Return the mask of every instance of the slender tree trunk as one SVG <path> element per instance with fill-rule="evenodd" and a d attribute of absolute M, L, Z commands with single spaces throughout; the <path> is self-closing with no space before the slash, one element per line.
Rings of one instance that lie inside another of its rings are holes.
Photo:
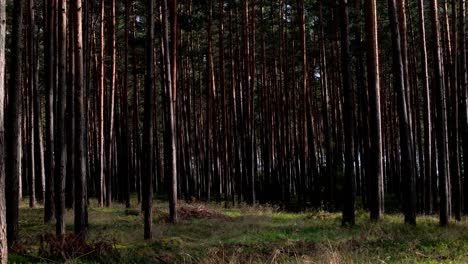
<path fill-rule="evenodd" d="M 324 175 L 322 175 L 323 181 L 321 181 L 319 176 L 315 184 L 316 200 L 315 202 L 318 206 L 321 202 L 321 188 L 322 182 L 324 184 L 326 179 L 333 177 L 332 173 L 333 159 L 333 154 L 332 137 L 330 129 L 329 108 L 330 110 L 330 91 L 328 83 L 328 73 L 326 52 L 325 43 L 325 38 L 323 26 L 323 7 L 322 0 L 319 0 L 319 43 L 321 58 L 321 79 L 322 105 L 323 131 L 325 148 L 326 164 Z"/>
<path fill-rule="evenodd" d="M 122 160 L 123 170 L 122 174 L 123 178 L 123 196 L 127 208 L 131 207 L 130 206 L 130 175 L 129 171 L 130 159 L 129 151 L 130 147 L 129 145 L 130 143 L 128 129 L 128 51 L 129 29 L 129 22 L 130 18 L 129 11 L 130 11 L 129 0 L 125 0 L 125 17 L 124 40 L 124 72 L 123 76 L 122 107 L 122 123 L 121 127 L 122 133 L 122 138 L 123 158 Z"/>
<path fill-rule="evenodd" d="M 431 0 L 431 14 L 432 34 L 434 69 L 436 104 L 436 135 L 438 160 L 439 192 L 439 203 L 440 225 L 444 226 L 448 225 L 449 219 L 447 172 L 449 171 L 447 159 L 447 133 L 445 89 L 444 79 L 442 65 L 440 38 L 440 31 L 438 11 L 438 0 Z"/>
<path fill-rule="evenodd" d="M 13 246 L 18 240 L 18 212 L 21 171 L 21 150 L 22 104 L 21 92 L 22 82 L 22 70 L 23 36 L 22 32 L 23 28 L 23 7 L 24 1 L 15 1 L 14 4 L 12 26 L 12 33 L 10 51 L 9 77 L 10 76 L 8 91 L 8 105 L 6 109 L 6 119 L 5 121 L 7 125 L 5 131 L 5 173 L 6 177 L 5 182 L 6 206 L 7 234 L 9 246 Z"/>
<path fill-rule="evenodd" d="M 359 41 L 358 59 L 357 70 L 357 86 L 359 90 L 359 97 L 360 109 L 361 128 L 360 132 L 361 136 L 361 155 L 359 156 L 361 160 L 361 180 L 360 185 L 363 207 L 367 209 L 369 202 L 368 184 L 369 180 L 368 174 L 369 168 L 368 164 L 369 144 L 369 131 L 368 112 L 369 110 L 368 95 L 365 83 L 366 82 L 365 75 L 365 71 L 363 46 L 361 27 L 361 25 L 356 32 L 356 40 Z M 361 0 L 357 0 L 356 3 L 356 8 L 361 11 L 362 2 Z"/>
<path fill-rule="evenodd" d="M 153 80 L 154 54 L 154 0 L 146 0 L 147 17 L 146 20 L 147 25 L 146 32 L 145 61 L 145 87 L 144 92 L 145 96 L 144 101 L 143 140 L 142 141 L 146 143 L 143 146 L 143 152 L 142 161 L 143 165 L 142 170 L 142 209 L 144 213 L 144 239 L 152 239 L 152 206 L 153 192 L 152 183 L 153 167 L 152 165 L 154 153 L 153 140 L 153 112 L 154 84 Z M 167 7 L 167 2 L 164 0 L 165 7 Z"/>
<path fill-rule="evenodd" d="M 450 133 L 449 134 L 449 144 L 450 174 L 453 209 L 454 216 L 457 221 L 461 220 L 462 203 L 461 184 L 460 157 L 459 147 L 460 143 L 459 138 L 459 104 L 458 79 L 460 78 L 458 75 L 458 58 L 457 54 L 459 45 L 457 32 L 458 24 L 458 18 L 456 0 L 451 0 L 452 8 L 452 50 L 450 58 L 450 64 L 449 71 L 451 76 L 450 81 L 450 89 L 447 95 L 447 105 L 451 107 L 447 108 L 449 120 L 447 120 Z"/>
<path fill-rule="evenodd" d="M 249 131 L 248 133 L 249 139 L 248 143 L 249 145 L 248 152 L 249 182 L 249 194 L 251 202 L 254 206 L 256 203 L 256 190 L 255 186 L 257 165 L 257 157 L 255 121 L 255 114 L 254 99 L 256 91 L 257 84 L 256 53 L 256 8 L 256 2 L 253 0 L 250 4 L 250 18 L 247 19 L 250 25 L 250 52 L 251 56 L 249 60 L 250 67 L 250 81 L 248 97 L 249 121 L 248 127 Z"/>
<path fill-rule="evenodd" d="M 225 83 L 225 63 L 224 28 L 224 0 L 219 0 L 219 16 L 220 20 L 219 27 L 219 53 L 220 75 L 220 80 L 219 85 L 222 92 L 222 125 L 223 129 L 222 150 L 222 158 L 224 181 L 223 192 L 224 190 L 225 207 L 228 203 L 229 185 L 229 179 L 230 173 L 229 166 L 231 166 L 229 162 L 229 147 L 228 120 L 228 116 L 227 107 L 228 109 L 227 89 Z"/>
<path fill-rule="evenodd" d="M 370 144 L 371 142 L 369 157 L 369 176 L 371 184 L 370 187 L 370 216 L 372 220 L 380 220 L 383 213 L 383 205 L 382 207 L 383 195 L 382 189 L 383 181 L 383 159 L 382 146 L 381 123 L 380 96 L 379 56 L 378 49 L 377 22 L 376 0 L 366 0 L 365 5 L 366 41 L 368 50 L 367 62 L 368 85 L 370 108 L 369 126 Z"/>
<path fill-rule="evenodd" d="M 76 157 L 75 146 L 75 117 L 76 119 L 75 110 L 75 93 L 74 89 L 75 83 L 74 76 L 74 45 L 73 28 L 74 24 L 73 20 L 73 16 L 71 12 L 71 5 L 69 5 L 68 26 L 68 65 L 68 75 L 66 111 L 66 124 L 67 134 L 66 138 L 67 154 L 67 163 L 66 196 L 66 207 L 70 209 L 74 207 L 75 198 L 74 194 L 75 178 L 75 167 Z"/>
<path fill-rule="evenodd" d="M 453 80 L 451 71 L 453 48 L 452 37 L 450 28 L 451 22 L 449 15 L 448 4 L 449 0 L 443 0 L 440 27 L 440 40 L 442 73 L 445 93 L 444 95 L 445 99 L 445 110 L 446 134 L 447 167 L 446 174 L 446 180 L 448 192 L 448 217 L 450 218 L 452 214 L 452 195 L 453 197 L 451 182 L 451 174 L 454 164 L 451 158 L 454 151 L 452 148 L 452 129 L 450 119 L 451 121 L 451 100 L 450 95 L 453 85 L 452 80 Z"/>
<path fill-rule="evenodd" d="M 67 90 L 66 61 L 67 56 L 66 49 L 67 29 L 66 0 L 59 0 L 58 7 L 58 83 L 57 106 L 57 124 L 55 133 L 57 137 L 55 156 L 56 164 L 57 166 L 55 172 L 54 186 L 55 192 L 55 201 L 56 233 L 58 237 L 65 235 L 65 223 L 64 219 L 65 207 L 65 182 L 67 163 L 67 155 L 65 127 L 66 96 Z"/>
<path fill-rule="evenodd" d="M 29 65 L 26 67 L 28 71 L 27 77 L 28 81 L 27 89 L 26 110 L 27 124 L 25 125 L 28 144 L 27 143 L 28 162 L 26 166 L 28 171 L 29 205 L 33 209 L 36 205 L 36 186 L 35 182 L 36 178 L 35 173 L 36 172 L 35 165 L 35 161 L 36 161 L 34 153 L 35 139 L 34 121 L 37 117 L 34 116 L 33 101 L 33 92 L 37 83 L 35 79 L 36 75 L 36 58 L 34 53 L 35 41 L 35 22 L 34 1 L 30 0 L 28 2 L 28 23 L 27 60 Z"/>
<path fill-rule="evenodd" d="M 208 97 L 206 111 L 207 111 L 209 138 L 209 147 L 207 150 L 209 154 L 207 156 L 206 165 L 208 165 L 209 173 L 210 177 L 207 178 L 208 187 L 215 192 L 215 198 L 219 200 L 219 184 L 218 161 L 219 147 L 217 138 L 218 136 L 218 128 L 216 125 L 217 104 L 216 81 L 213 54 L 213 41 L 212 32 L 214 1 L 210 0 L 209 5 L 208 25 L 207 32 L 208 38 L 207 43 L 208 47 L 207 56 L 207 88 L 206 92 Z"/>
<path fill-rule="evenodd" d="M 116 79 L 116 37 L 116 7 L 115 1 L 111 1 L 111 22 L 110 29 L 111 61 L 110 92 L 109 97 L 110 103 L 109 108 L 109 121 L 108 126 L 107 151 L 105 178 L 106 192 L 106 207 L 110 207 L 112 203 L 112 178 L 113 172 L 112 160 L 115 158 L 112 151 L 114 142 L 115 140 L 114 136 L 115 130 L 114 126 L 115 116 L 115 101 Z"/>
<path fill-rule="evenodd" d="M 346 127 L 345 136 L 345 174 L 344 199 L 343 215 L 342 224 L 354 226 L 355 222 L 355 208 L 356 182 L 354 168 L 354 94 L 352 86 L 350 63 L 349 36 L 349 21 L 348 0 L 340 0 L 341 32 L 341 62 L 344 106 L 343 114 L 344 126 Z"/>
<path fill-rule="evenodd" d="M 102 207 L 104 203 L 105 190 L 105 186 L 104 182 L 106 161 L 104 153 L 105 148 L 104 125 L 104 112 L 105 104 L 104 106 L 105 90 L 105 80 L 104 82 L 105 70 L 104 58 L 105 50 L 105 38 L 104 40 L 105 32 L 104 24 L 105 12 L 105 0 L 101 0 L 101 5 L 100 28 L 100 60 L 99 83 L 99 99 L 100 97 L 99 106 L 100 108 L 99 115 L 100 116 L 99 123 L 99 180 L 100 187 L 99 194 L 99 203 Z"/>
<path fill-rule="evenodd" d="M 85 147 L 86 143 L 85 136 L 87 132 L 86 127 L 86 120 L 85 97 L 83 67 L 83 52 L 82 48 L 83 44 L 82 23 L 82 0 L 72 0 L 73 5 L 72 12 L 74 16 L 74 44 L 75 52 L 74 56 L 75 62 L 75 67 L 74 71 L 75 75 L 75 111 L 76 115 L 75 122 L 76 133 L 75 138 L 76 138 L 75 147 L 76 151 L 75 158 L 75 209 L 74 228 L 75 234 L 84 239 L 87 235 L 87 168 Z"/>
<path fill-rule="evenodd" d="M 133 44 L 132 51 L 132 64 L 133 86 L 133 133 L 134 155 L 134 171 L 136 183 L 136 187 L 138 194 L 138 203 L 141 203 L 141 198 L 142 193 L 141 188 L 141 152 L 139 120 L 139 86 L 137 70 L 137 65 L 136 50 Z M 133 29 L 132 36 L 134 40 L 136 36 L 136 28 L 135 24 L 137 17 L 133 9 L 133 16 L 132 20 Z"/>
<path fill-rule="evenodd" d="M 302 73 L 303 77 L 301 85 L 302 90 L 303 94 L 302 106 L 303 108 L 301 112 L 299 117 L 302 121 L 301 127 L 301 131 L 298 135 L 302 132 L 302 137 L 299 139 L 302 143 L 302 147 L 300 155 L 300 162 L 301 170 L 299 182 L 299 187 L 301 190 L 300 196 L 302 200 L 299 206 L 303 207 L 305 204 L 305 197 L 303 196 L 305 188 L 305 180 L 309 173 L 309 160 L 308 158 L 309 154 L 308 133 L 309 122 L 308 118 L 309 106 L 309 91 L 308 78 L 309 80 L 308 71 L 307 50 L 306 33 L 306 29 L 304 9 L 304 0 L 298 0 L 297 3 L 298 19 L 299 23 L 300 39 L 301 47 Z"/>
<path fill-rule="evenodd" d="M 433 209 L 432 206 L 432 189 L 431 184 L 432 178 L 432 161 L 434 157 L 432 155 L 432 139 L 431 108 L 431 99 L 429 87 L 428 60 L 426 42 L 425 20 L 424 9 L 424 4 L 423 0 L 418 0 L 419 28 L 421 34 L 420 39 L 421 63 L 422 69 L 423 99 L 424 105 L 423 109 L 424 121 L 424 165 L 425 171 L 424 173 L 425 177 L 424 181 L 425 195 L 425 200 L 426 208 L 424 209 L 425 213 L 431 213 Z"/>
<path fill-rule="evenodd" d="M 400 130 L 401 171 L 403 194 L 403 206 L 405 218 L 405 223 L 416 225 L 416 196 L 415 181 L 412 167 L 413 163 L 411 151 L 409 115 L 407 111 L 408 107 L 405 95 L 406 93 L 406 88 L 404 78 L 404 64 L 402 59 L 400 33 L 398 28 L 399 24 L 396 8 L 395 0 L 388 0 L 388 10 L 390 19 L 392 38 L 394 88 L 397 95 L 398 107 L 398 118 Z"/>
<path fill-rule="evenodd" d="M 215 80 L 213 65 L 212 38 L 213 4 L 213 0 L 210 0 L 208 4 L 209 6 L 208 14 L 207 37 L 207 52 L 206 75 L 207 79 L 206 94 L 206 108 L 205 147 L 205 163 L 206 177 L 205 175 L 206 200 L 210 202 L 211 196 L 211 184 L 213 176 L 212 164 L 214 159 L 214 155 L 213 155 L 215 147 L 213 140 L 213 130 L 214 124 L 213 125 L 214 102 L 213 104 L 215 93 Z"/>
<path fill-rule="evenodd" d="M 5 129 L 4 124 L 4 115 L 5 93 L 5 45 L 6 23 L 6 0 L 0 0 L 0 146 L 4 146 L 5 141 L 4 140 Z M 5 189 L 5 165 L 4 161 L 5 155 L 5 151 L 3 147 L 0 150 L 0 264 L 7 264 L 8 258 L 7 231 L 6 212 Z"/>
<path fill-rule="evenodd" d="M 44 156 L 44 151 L 43 134 L 41 109 L 40 104 L 41 100 L 38 94 L 38 85 L 37 85 L 39 78 L 39 65 L 37 57 L 39 52 L 39 45 L 37 40 L 34 51 L 35 61 L 35 67 L 36 67 L 34 80 L 35 84 L 33 87 L 32 95 L 34 116 L 34 142 L 35 140 L 34 149 L 35 168 L 35 172 L 36 180 L 35 178 L 36 188 L 36 193 L 38 201 L 44 201 L 45 193 L 45 179 Z"/>
<path fill-rule="evenodd" d="M 166 64 L 167 66 L 166 71 L 171 74 L 167 74 L 168 82 L 170 88 L 168 92 L 170 105 L 169 109 L 170 113 L 170 141 L 169 143 L 171 147 L 171 163 L 170 193 L 169 202 L 170 220 L 173 224 L 177 222 L 177 164 L 177 129 L 176 125 L 177 121 L 176 107 L 177 101 L 177 27 L 177 18 L 178 14 L 177 7 L 177 0 L 172 0 L 170 7 L 170 19 L 171 35 L 170 50 L 166 57 Z M 167 14 L 167 7 L 162 9 L 164 13 Z M 168 30 L 167 23 L 166 24 L 165 30 Z M 163 0 L 165 6 L 167 0 Z M 167 63 L 170 56 L 170 64 Z M 167 38 L 166 43 L 167 45 Z"/>
<path fill-rule="evenodd" d="M 468 84 L 466 68 L 466 29 L 465 0 L 459 0 L 459 38 L 458 55 L 460 68 L 459 69 L 460 76 L 459 81 L 459 90 L 461 98 L 460 109 L 460 131 L 463 144 L 462 146 L 463 158 L 463 173 L 464 183 L 463 187 L 464 193 L 464 211 L 465 215 L 468 215 L 468 105 L 467 100 L 468 96 L 467 87 Z"/>
<path fill-rule="evenodd" d="M 46 9 L 44 39 L 44 51 L 45 81 L 46 98 L 45 117 L 45 163 L 44 161 L 45 169 L 46 186 L 45 190 L 44 213 L 44 221 L 47 223 L 51 221 L 54 216 L 54 169 L 54 159 L 53 155 L 54 147 L 54 102 L 55 78 L 54 74 L 55 54 L 55 43 L 54 39 L 55 33 L 54 27 L 55 23 L 55 8 L 56 0 L 46 1 Z"/>

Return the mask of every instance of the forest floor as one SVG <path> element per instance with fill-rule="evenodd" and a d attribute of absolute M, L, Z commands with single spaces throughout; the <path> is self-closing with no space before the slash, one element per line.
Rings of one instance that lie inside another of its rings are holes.
<path fill-rule="evenodd" d="M 323 212 L 287 213 L 265 206 L 250 207 L 246 206 L 228 209 L 219 204 L 180 203 L 179 210 L 180 222 L 174 225 L 168 223 L 167 203 L 157 201 L 154 210 L 154 239 L 150 242 L 143 240 L 143 220 L 138 208 L 126 209 L 119 203 L 110 208 L 99 208 L 94 201 L 89 210 L 89 240 L 104 244 L 109 243 L 113 245 L 113 249 L 99 254 L 69 255 L 66 263 L 403 263 L 468 263 L 468 219 L 464 218 L 462 222 L 452 224 L 446 228 L 439 227 L 437 218 L 430 216 L 418 218 L 418 223 L 416 227 L 404 225 L 402 215 L 386 215 L 382 221 L 377 223 L 369 222 L 367 212 L 357 211 L 357 225 L 353 228 L 343 228 L 340 224 L 341 214 Z M 30 209 L 25 202 L 20 209 L 20 231 L 21 243 L 16 253 L 10 254 L 9 263 L 53 262 L 41 253 L 40 244 L 42 234 L 54 232 L 54 224 L 43 224 L 43 208 Z M 73 212 L 68 210 L 66 217 L 67 231 L 73 233 Z"/>

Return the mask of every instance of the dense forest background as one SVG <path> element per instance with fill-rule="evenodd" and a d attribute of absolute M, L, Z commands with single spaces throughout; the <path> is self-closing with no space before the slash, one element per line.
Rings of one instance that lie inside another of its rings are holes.
<path fill-rule="evenodd" d="M 229 0 L 177 1 L 39 0 L 0 1 L 0 77 L 1 196 L 6 193 L 6 201 L 0 199 L 1 226 L 8 229 L 8 244 L 13 246 L 18 237 L 18 205 L 24 196 L 32 207 L 44 203 L 44 222 L 56 221 L 56 235 L 65 235 L 65 209 L 74 209 L 75 233 L 84 238 L 87 233 L 89 200 L 97 198 L 99 206 L 109 207 L 116 202 L 130 207 L 133 194 L 144 212 L 145 238 L 152 238 L 152 206 L 154 197 L 169 201 L 171 223 L 177 223 L 177 201 L 218 201 L 229 207 L 239 204 L 275 204 L 286 210 L 301 211 L 311 208 L 343 212 L 342 224 L 354 226 L 356 207 L 368 210 L 372 220 L 379 220 L 384 212 L 402 211 L 405 223 L 416 224 L 416 215 L 439 213 L 441 225 L 446 226 L 452 217 L 457 220 L 468 213 L 468 122 L 465 0 L 324 1 L 320 0 Z M 6 239 L 0 237 L 3 253 Z"/>

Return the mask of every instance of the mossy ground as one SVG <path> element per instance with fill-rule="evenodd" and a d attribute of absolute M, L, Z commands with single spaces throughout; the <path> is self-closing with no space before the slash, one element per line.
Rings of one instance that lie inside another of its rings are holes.
<path fill-rule="evenodd" d="M 217 204 L 186 204 L 181 201 L 181 206 L 188 208 L 202 208 L 223 217 L 185 217 L 176 225 L 167 223 L 167 203 L 155 202 L 154 238 L 151 242 L 143 240 L 143 222 L 141 214 L 136 216 L 137 208 L 129 211 L 117 203 L 112 208 L 100 208 L 93 202 L 89 210 L 89 239 L 115 241 L 116 253 L 96 259 L 77 258 L 67 263 L 416 263 L 468 263 L 468 219 L 464 218 L 462 222 L 454 222 L 447 228 L 439 227 L 437 218 L 432 216 L 419 217 L 417 227 L 402 224 L 403 216 L 398 214 L 386 215 L 381 222 L 373 223 L 368 220 L 368 214 L 362 211 L 357 211 L 357 225 L 353 228 L 343 228 L 340 224 L 341 215 L 337 213 L 317 212 L 294 213 L 280 212 L 270 207 L 251 207 L 245 206 L 227 209 Z M 21 205 L 20 212 L 20 231 L 21 243 L 27 250 L 24 255 L 10 254 L 10 263 L 37 262 L 46 262 L 37 255 L 40 234 L 54 232 L 54 224 L 43 224 L 43 208 L 31 209 Z M 72 232 L 73 214 L 70 210 L 66 215 L 67 229 Z"/>

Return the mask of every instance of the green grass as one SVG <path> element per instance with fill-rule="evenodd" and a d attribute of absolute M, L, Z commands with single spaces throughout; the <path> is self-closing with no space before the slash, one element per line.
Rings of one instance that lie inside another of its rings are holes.
<path fill-rule="evenodd" d="M 224 209 L 220 204 L 180 204 L 186 208 L 202 208 L 206 211 L 215 213 L 210 217 L 185 217 L 176 225 L 167 224 L 167 203 L 155 202 L 154 238 L 151 242 L 143 240 L 143 225 L 142 216 L 130 213 L 121 205 L 115 205 L 111 208 L 99 208 L 93 203 L 89 211 L 90 231 L 89 240 L 114 240 L 118 253 L 95 260 L 77 259 L 67 263 L 166 263 L 416 263 L 468 263 L 468 219 L 464 218 L 462 222 L 454 222 L 447 228 L 439 227 L 437 218 L 430 216 L 418 218 L 418 223 L 416 227 L 403 224 L 403 216 L 398 214 L 386 215 L 380 223 L 369 222 L 367 212 L 357 211 L 357 225 L 353 228 L 344 228 L 340 226 L 340 213 L 316 212 L 294 213 L 280 212 L 270 207 L 246 207 Z M 20 210 L 20 232 L 21 242 L 27 250 L 26 254 L 21 255 L 10 254 L 10 263 L 40 262 L 37 253 L 40 234 L 54 231 L 54 224 L 42 224 L 43 208 L 31 209 L 22 206 Z M 72 233 L 73 214 L 69 211 L 66 216 L 67 230 Z"/>

